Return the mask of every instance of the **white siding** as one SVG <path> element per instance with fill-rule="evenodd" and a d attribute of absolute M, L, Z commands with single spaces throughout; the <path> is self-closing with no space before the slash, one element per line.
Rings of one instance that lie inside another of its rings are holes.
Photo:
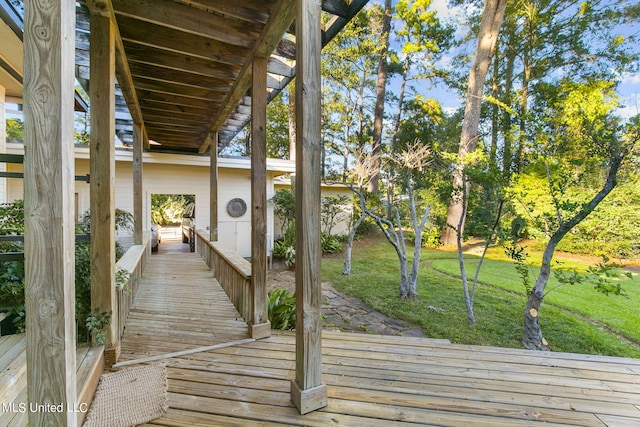
<path fill-rule="evenodd" d="M 151 194 L 194 194 L 196 202 L 196 229 L 208 229 L 210 216 L 209 187 L 209 168 L 208 157 L 164 155 L 150 155 L 146 152 L 143 165 L 143 230 L 149 230 L 151 223 Z M 230 167 L 219 167 L 219 203 L 219 240 L 238 252 L 242 257 L 251 257 L 251 181 L 248 159 L 225 159 L 221 161 Z M 117 208 L 133 213 L 133 199 L 132 166 L 130 153 L 116 152 L 116 163 L 115 202 Z M 76 181 L 75 190 L 77 197 L 77 214 L 82 215 L 89 207 L 89 183 Z M 85 175 L 89 173 L 89 162 L 87 149 L 79 148 L 75 164 L 75 175 Z M 242 198 L 247 205 L 247 211 L 242 217 L 232 218 L 227 211 L 227 205 L 233 198 Z M 274 226 L 273 206 L 269 202 L 267 212 L 267 246 L 269 254 L 273 245 Z M 10 179 L 8 183 L 9 201 L 23 198 L 22 180 Z M 274 195 L 273 178 L 283 172 L 270 170 L 267 174 L 267 199 Z M 21 164 L 9 167 L 21 172 Z"/>

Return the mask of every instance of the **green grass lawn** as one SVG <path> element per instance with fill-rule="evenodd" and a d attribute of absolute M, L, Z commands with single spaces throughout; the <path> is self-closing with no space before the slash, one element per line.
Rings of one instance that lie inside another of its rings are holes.
<path fill-rule="evenodd" d="M 353 253 L 351 276 L 342 276 L 343 257 L 324 259 L 322 267 L 323 281 L 331 281 L 338 290 L 357 297 L 375 309 L 389 316 L 409 321 L 421 327 L 428 336 L 435 338 L 445 338 L 455 343 L 473 344 L 521 348 L 523 311 L 526 300 L 523 286 L 511 262 L 489 259 L 484 261 L 474 307 L 477 325 L 468 326 L 456 253 L 423 249 L 418 288 L 420 297 L 414 300 L 399 300 L 398 295 L 398 262 L 394 249 L 382 238 L 368 238 L 356 244 Z M 640 351 L 617 337 L 609 329 L 636 343 L 640 343 L 640 278 L 635 274 L 632 280 L 625 278 L 622 284 L 628 296 L 604 296 L 588 286 L 565 286 L 550 292 L 542 305 L 540 321 L 544 336 L 555 351 L 623 356 L 640 358 Z M 473 277 L 478 257 L 468 256 L 467 275 Z M 597 322 L 584 321 L 580 315 L 590 318 Z M 555 287 L 554 283 L 549 283 L 547 290 Z M 532 254 L 530 258 L 533 262 L 538 254 Z"/>

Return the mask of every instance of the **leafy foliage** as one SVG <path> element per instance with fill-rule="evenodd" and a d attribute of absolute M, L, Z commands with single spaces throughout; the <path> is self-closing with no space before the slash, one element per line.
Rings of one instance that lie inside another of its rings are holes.
<path fill-rule="evenodd" d="M 195 195 L 156 194 L 151 194 L 151 214 L 153 222 L 160 225 L 175 225 L 180 223 L 184 209 L 190 203 L 195 203 Z"/>
<path fill-rule="evenodd" d="M 295 195 L 293 190 L 289 189 L 281 189 L 276 191 L 271 200 L 274 204 L 274 214 L 282 219 L 282 232 L 288 231 L 290 229 L 291 225 L 295 218 Z"/>
<path fill-rule="evenodd" d="M 91 313 L 91 275 L 90 266 L 91 258 L 89 241 L 76 241 L 75 250 L 75 307 L 77 338 L 78 342 L 87 342 L 91 340 L 92 334 L 96 334 L 97 339 L 104 339 L 103 327 L 110 321 L 108 313 Z M 16 331 L 23 332 L 25 327 L 24 261 L 11 261 L 0 263 L 0 310 L 6 313 L 13 318 L 12 322 Z M 0 234 L 24 234 L 24 204 L 22 200 L 0 206 Z M 126 211 L 118 209 L 116 213 L 116 225 L 121 229 L 132 229 L 132 215 Z M 0 242 L 0 251 L 23 251 L 22 242 Z M 78 231 L 84 233 L 90 232 L 90 216 L 87 211 L 81 218 L 77 226 Z M 121 270 L 116 273 L 116 285 L 121 287 L 128 283 L 128 275 Z M 122 248 L 116 242 L 116 258 L 122 256 Z"/>
<path fill-rule="evenodd" d="M 18 143 L 22 143 L 24 140 L 24 124 L 22 120 L 17 118 L 6 119 L 6 134 L 7 142 Z"/>
<path fill-rule="evenodd" d="M 267 107 L 267 127 L 266 131 L 267 141 L 267 154 L 268 158 L 288 159 L 290 147 L 289 134 L 289 103 L 290 92 L 289 88 L 293 86 L 293 82 L 288 85 L 288 88 L 284 90 L 269 103 Z"/>
<path fill-rule="evenodd" d="M 326 233 L 322 233 L 321 237 L 322 253 L 325 254 L 329 254 L 338 253 L 342 251 L 342 245 L 340 239 L 336 236 L 331 235 Z"/>
<path fill-rule="evenodd" d="M 349 199 L 347 196 L 324 196 L 321 200 L 321 217 L 323 232 L 324 233 L 331 235 L 333 228 L 337 222 L 345 219 L 347 215 L 347 207 Z"/>
<path fill-rule="evenodd" d="M 295 296 L 285 289 L 279 288 L 268 293 L 268 318 L 271 324 L 271 329 L 288 330 L 294 330 L 296 322 L 296 313 Z"/>
<path fill-rule="evenodd" d="M 106 337 L 106 332 L 104 329 L 109 323 L 111 319 L 110 313 L 106 312 L 99 313 L 95 312 L 91 312 L 86 318 L 85 327 L 89 335 L 94 337 L 96 343 L 101 345 L 105 343 Z"/>

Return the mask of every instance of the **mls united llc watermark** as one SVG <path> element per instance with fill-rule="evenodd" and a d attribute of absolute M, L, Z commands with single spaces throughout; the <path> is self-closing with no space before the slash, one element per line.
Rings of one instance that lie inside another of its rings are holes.
<path fill-rule="evenodd" d="M 87 412 L 89 405 L 86 403 L 82 403 L 76 404 L 72 403 L 62 404 L 64 403 L 54 404 L 49 403 L 39 404 L 33 402 L 27 403 L 23 402 L 15 403 L 17 402 L 5 403 L 3 401 L 1 408 L 3 413 L 13 412 L 14 413 L 24 413 L 28 411 L 30 413 L 55 413 L 66 412 L 83 413 Z"/>

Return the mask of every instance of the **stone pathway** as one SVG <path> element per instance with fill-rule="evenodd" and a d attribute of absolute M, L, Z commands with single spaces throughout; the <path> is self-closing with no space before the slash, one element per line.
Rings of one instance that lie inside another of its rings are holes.
<path fill-rule="evenodd" d="M 323 306 L 322 307 L 324 322 L 323 328 L 326 330 L 375 334 L 420 337 L 425 337 L 424 333 L 418 328 L 399 320 L 388 317 L 366 305 L 359 299 L 345 295 L 335 289 L 328 283 L 322 283 Z M 268 289 L 284 288 L 294 293 L 295 285 L 294 273 L 275 263 L 273 269 L 269 271 Z"/>

